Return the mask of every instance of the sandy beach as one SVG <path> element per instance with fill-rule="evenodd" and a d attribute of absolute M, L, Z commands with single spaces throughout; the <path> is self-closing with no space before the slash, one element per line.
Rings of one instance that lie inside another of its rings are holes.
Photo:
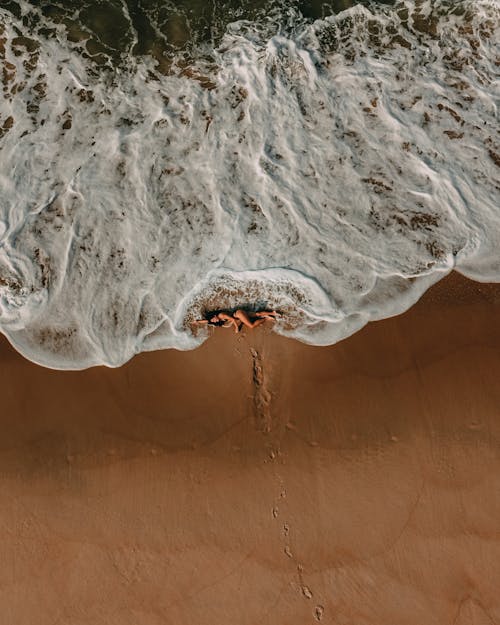
<path fill-rule="evenodd" d="M 80 372 L 57 372 L 27 362 L 2 338 L 0 353 L 1 428 L 0 455 L 0 621 L 17 625 L 289 625 L 489 625 L 500 622 L 500 323 L 500 286 L 473 283 L 453 274 L 429 291 L 415 307 L 401 316 L 371 324 L 352 337 L 330 348 L 312 347 L 273 335 L 270 326 L 236 336 L 228 330 L 215 330 L 211 339 L 195 352 L 166 351 L 139 355 L 121 369 L 95 368 Z"/>

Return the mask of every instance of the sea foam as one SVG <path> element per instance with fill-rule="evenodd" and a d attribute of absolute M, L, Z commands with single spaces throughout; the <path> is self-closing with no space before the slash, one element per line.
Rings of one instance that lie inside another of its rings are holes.
<path fill-rule="evenodd" d="M 3 72 L 0 106 L 0 329 L 17 349 L 34 361 L 53 368 L 74 369 L 100 364 L 119 366 L 140 351 L 168 348 L 192 349 L 208 337 L 205 330 L 196 331 L 191 322 L 211 309 L 274 308 L 283 313 L 274 330 L 318 346 L 337 342 L 373 320 L 397 314 L 414 304 L 427 288 L 454 269 L 478 281 L 500 280 L 500 153 L 498 142 L 500 3 L 481 0 L 456 2 L 403 0 L 391 6 L 357 6 L 314 23 L 300 22 L 288 32 L 271 32 L 259 22 L 233 22 L 210 58 L 193 59 L 188 68 L 172 63 L 165 70 L 152 57 L 128 57 L 114 68 L 96 67 L 58 25 L 49 38 L 34 30 L 26 16 L 34 8 L 21 1 L 21 19 L 0 8 L 0 62 Z"/>

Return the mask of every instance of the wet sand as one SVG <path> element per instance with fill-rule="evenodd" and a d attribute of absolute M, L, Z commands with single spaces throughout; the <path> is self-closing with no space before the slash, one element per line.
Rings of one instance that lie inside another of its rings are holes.
<path fill-rule="evenodd" d="M 345 625 L 488 625 L 500 622 L 500 332 L 500 286 L 473 284 L 454 274 L 431 290 L 412 310 L 398 317 L 373 324 L 333 348 L 311 347 L 273 335 L 268 328 L 239 336 L 221 329 L 196 352 L 161 352 L 141 355 L 119 370 L 96 368 L 82 372 L 56 372 L 28 363 L 2 339 L 0 353 L 1 428 L 0 449 L 0 621 L 20 625 L 211 625 L 326 624 Z"/>

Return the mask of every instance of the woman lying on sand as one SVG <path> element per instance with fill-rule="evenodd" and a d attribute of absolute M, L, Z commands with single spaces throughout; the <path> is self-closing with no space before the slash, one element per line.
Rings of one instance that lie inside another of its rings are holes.
<path fill-rule="evenodd" d="M 232 315 L 225 312 L 220 312 L 214 315 L 209 319 L 196 320 L 194 323 L 198 325 L 206 324 L 210 325 L 228 327 L 234 326 L 235 332 L 238 333 L 243 325 L 251 329 L 252 329 L 263 323 L 268 319 L 274 319 L 278 316 L 276 311 L 261 311 L 253 313 L 248 313 L 241 309 L 237 309 Z M 251 316 L 255 318 L 252 320 Z"/>

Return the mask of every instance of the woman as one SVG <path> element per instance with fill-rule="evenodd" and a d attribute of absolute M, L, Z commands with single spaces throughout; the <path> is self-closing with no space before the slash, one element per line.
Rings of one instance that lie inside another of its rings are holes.
<path fill-rule="evenodd" d="M 251 329 L 255 328 L 263 323 L 268 319 L 275 319 L 277 315 L 276 311 L 261 311 L 253 313 L 248 313 L 241 309 L 237 309 L 232 315 L 225 312 L 220 312 L 214 315 L 209 319 L 196 320 L 194 323 L 199 325 L 206 324 L 217 326 L 229 327 L 233 326 L 235 329 L 235 333 L 238 333 L 243 325 Z M 252 320 L 250 315 L 257 317 L 258 318 Z"/>

